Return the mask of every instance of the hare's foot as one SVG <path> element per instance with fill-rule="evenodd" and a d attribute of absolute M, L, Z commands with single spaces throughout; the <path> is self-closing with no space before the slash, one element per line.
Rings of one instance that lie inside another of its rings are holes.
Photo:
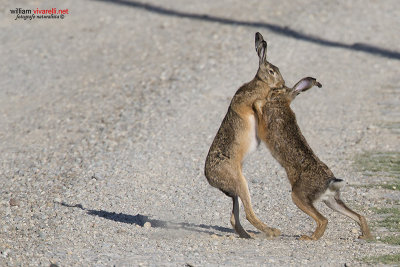
<path fill-rule="evenodd" d="M 240 238 L 253 239 L 255 238 L 255 235 L 252 233 L 248 233 L 247 231 L 243 231 L 243 232 L 238 233 Z"/>
<path fill-rule="evenodd" d="M 297 187 L 293 188 L 292 195 L 292 199 L 296 206 L 315 220 L 317 224 L 317 227 L 311 237 L 304 235 L 300 237 L 300 240 L 316 240 L 320 239 L 323 235 L 326 229 L 328 221 L 324 216 L 319 213 L 317 209 L 313 206 L 313 203 L 302 194 L 301 193 L 303 189 L 302 189 L 299 184 Z"/>
<path fill-rule="evenodd" d="M 241 238 L 251 239 L 254 238 L 254 234 L 248 232 L 239 224 L 241 223 L 233 225 L 234 227 L 235 232 L 239 235 L 240 239 Z"/>
<path fill-rule="evenodd" d="M 280 235 L 281 233 L 281 231 L 279 229 L 271 227 L 267 227 L 263 232 L 268 237 L 276 237 Z"/>
<path fill-rule="evenodd" d="M 231 216 L 230 221 L 235 231 L 239 236 L 241 238 L 246 238 L 251 239 L 249 238 L 254 238 L 254 236 L 251 236 L 242 226 L 239 219 L 239 203 L 237 195 L 232 197 L 233 203 L 233 207 Z"/>
<path fill-rule="evenodd" d="M 260 232 L 262 233 L 257 234 L 257 237 L 264 239 L 272 239 L 280 235 L 281 233 L 282 232 L 278 229 L 270 227 L 266 227 Z"/>
<path fill-rule="evenodd" d="M 370 235 L 361 235 L 357 238 L 364 240 L 372 240 L 373 238 L 373 236 L 369 234 Z"/>
<path fill-rule="evenodd" d="M 303 235 L 298 239 L 301 240 L 317 240 L 315 238 L 305 235 Z"/>

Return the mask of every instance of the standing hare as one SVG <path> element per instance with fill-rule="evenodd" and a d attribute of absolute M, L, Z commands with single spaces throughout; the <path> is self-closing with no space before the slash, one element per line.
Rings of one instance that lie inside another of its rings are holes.
<path fill-rule="evenodd" d="M 293 88 L 285 87 L 270 91 L 266 99 L 256 101 L 254 106 L 258 120 L 258 135 L 266 144 L 274 158 L 283 166 L 286 172 L 292 188 L 292 198 L 297 207 L 310 216 L 316 221 L 317 227 L 314 233 L 310 236 L 302 235 L 301 240 L 317 240 L 324 234 L 328 221 L 325 217 L 318 212 L 313 203 L 318 200 L 322 200 L 327 206 L 336 211 L 349 217 L 355 221 L 360 225 L 362 234 L 359 238 L 366 239 L 372 238 L 365 218 L 348 208 L 340 198 L 339 189 L 344 186 L 344 181 L 336 178 L 327 166 L 315 155 L 302 134 L 296 120 L 295 114 L 290 107 L 290 103 L 300 92 L 308 90 L 315 85 L 321 88 L 321 84 L 311 77 L 301 79 Z"/>
<path fill-rule="evenodd" d="M 256 75 L 253 80 L 240 87 L 234 95 L 227 112 L 216 135 L 208 153 L 205 164 L 205 175 L 209 183 L 223 192 L 233 200 L 233 207 L 230 221 L 235 231 L 243 238 L 251 238 L 248 232 L 244 230 L 239 221 L 239 204 L 238 197 L 242 200 L 247 220 L 258 229 L 270 237 L 277 236 L 280 234 L 280 230 L 269 227 L 257 218 L 252 208 L 250 196 L 247 182 L 242 173 L 242 163 L 246 155 L 258 147 L 259 141 L 257 137 L 257 124 L 253 107 L 256 100 L 265 99 L 269 92 L 275 88 L 282 88 L 285 83 L 277 67 L 273 65 L 266 60 L 267 44 L 260 33 L 256 33 L 255 38 L 255 46 L 259 59 L 259 67 Z"/>

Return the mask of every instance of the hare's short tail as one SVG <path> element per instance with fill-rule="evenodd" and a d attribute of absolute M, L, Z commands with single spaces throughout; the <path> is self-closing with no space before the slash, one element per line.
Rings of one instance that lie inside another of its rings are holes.
<path fill-rule="evenodd" d="M 329 183 L 328 188 L 333 191 L 337 191 L 341 189 L 346 184 L 344 180 L 335 178 L 332 178 Z"/>

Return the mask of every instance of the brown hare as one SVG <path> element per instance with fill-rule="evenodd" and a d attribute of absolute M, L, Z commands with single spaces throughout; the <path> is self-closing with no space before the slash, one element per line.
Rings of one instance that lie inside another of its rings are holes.
<path fill-rule="evenodd" d="M 324 216 L 319 213 L 313 204 L 316 200 L 321 200 L 330 208 L 349 217 L 354 220 L 360 225 L 362 234 L 359 238 L 367 239 L 371 238 L 370 231 L 365 218 L 348 208 L 340 198 L 339 189 L 344 185 L 344 181 L 336 178 L 327 166 L 315 155 L 302 134 L 296 120 L 295 114 L 290 107 L 290 103 L 300 92 L 305 91 L 315 85 L 321 88 L 321 84 L 311 77 L 301 79 L 292 89 L 286 87 L 270 90 L 266 99 L 256 101 L 254 106 L 258 120 L 258 136 L 263 140 L 273 156 L 283 167 L 286 172 L 292 188 L 292 198 L 297 207 L 310 216 L 316 221 L 317 227 L 314 233 L 310 236 L 302 235 L 301 240 L 317 240 L 324 234 L 328 221 Z"/>
<path fill-rule="evenodd" d="M 282 88 L 285 83 L 277 67 L 273 65 L 266 60 L 267 44 L 260 33 L 256 33 L 255 38 L 255 46 L 259 59 L 259 67 L 256 75 L 254 79 L 240 87 L 234 95 L 227 112 L 216 135 L 208 153 L 205 164 L 205 175 L 209 184 L 219 189 L 233 199 L 233 207 L 230 221 L 234 229 L 239 236 L 243 238 L 251 238 L 248 232 L 244 230 L 239 221 L 239 204 L 238 197 L 242 201 L 248 221 L 258 229 L 270 237 L 277 236 L 280 234 L 280 230 L 269 227 L 257 218 L 252 208 L 250 195 L 247 182 L 242 173 L 242 163 L 246 155 L 258 147 L 259 141 L 257 134 L 257 123 L 253 107 L 256 100 L 265 99 L 271 89 Z"/>

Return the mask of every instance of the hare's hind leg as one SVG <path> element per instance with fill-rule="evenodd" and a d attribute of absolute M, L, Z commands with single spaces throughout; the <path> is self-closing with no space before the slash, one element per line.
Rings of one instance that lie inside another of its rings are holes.
<path fill-rule="evenodd" d="M 240 189 L 239 196 L 243 204 L 245 210 L 246 216 L 246 218 L 251 224 L 264 233 L 269 237 L 275 237 L 280 235 L 281 233 L 279 229 L 273 228 L 268 226 L 259 219 L 258 218 L 255 214 L 252 208 L 251 202 L 250 195 L 247 183 L 244 177 L 242 175 L 242 181 Z"/>
<path fill-rule="evenodd" d="M 358 237 L 361 239 L 371 239 L 372 237 L 371 233 L 366 221 L 365 217 L 355 212 L 346 206 L 342 200 L 340 199 L 340 195 L 338 191 L 335 196 L 330 198 L 329 199 L 324 201 L 325 204 L 332 209 L 352 219 L 357 222 L 360 226 L 362 234 L 362 235 Z"/>
<path fill-rule="evenodd" d="M 244 229 L 240 223 L 239 215 L 239 211 L 240 207 L 239 204 L 239 200 L 237 196 L 233 196 L 235 197 L 232 197 L 233 203 L 233 207 L 230 221 L 232 226 L 237 234 L 242 238 L 251 238 L 251 237 Z"/>
<path fill-rule="evenodd" d="M 305 197 L 301 194 L 297 194 L 294 190 L 292 193 L 292 199 L 296 206 L 304 212 L 315 220 L 317 224 L 317 227 L 311 237 L 306 235 L 301 236 L 300 240 L 317 240 L 322 237 L 326 229 L 328 221 L 323 215 L 321 215 L 311 202 Z"/>

